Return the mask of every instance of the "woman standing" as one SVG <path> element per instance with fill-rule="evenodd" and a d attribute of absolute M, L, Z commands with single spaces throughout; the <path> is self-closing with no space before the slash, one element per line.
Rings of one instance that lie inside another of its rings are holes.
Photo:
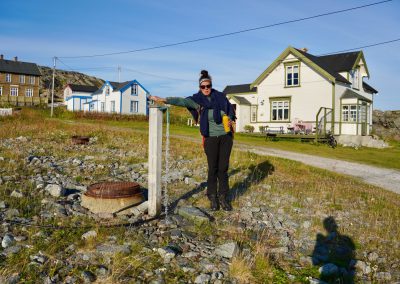
<path fill-rule="evenodd" d="M 212 79 L 207 70 L 202 70 L 199 80 L 199 89 L 198 93 L 186 98 L 175 97 L 161 98 L 154 96 L 150 96 L 150 99 L 155 101 L 188 108 L 196 122 L 200 121 L 200 131 L 203 137 L 204 149 L 207 157 L 208 165 L 207 195 L 210 201 L 210 208 L 214 211 L 219 210 L 220 206 L 226 211 L 231 211 L 232 207 L 228 198 L 229 185 L 228 176 L 229 160 L 233 142 L 231 127 L 236 118 L 234 112 L 233 108 L 224 94 L 212 88 Z"/>

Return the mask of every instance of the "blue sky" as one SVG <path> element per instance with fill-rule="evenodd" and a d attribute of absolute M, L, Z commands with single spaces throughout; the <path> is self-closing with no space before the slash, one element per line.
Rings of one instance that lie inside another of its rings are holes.
<path fill-rule="evenodd" d="M 100 0 L 95 1 L 81 0 L 58 1 L 38 0 L 0 0 L 0 52 L 8 59 L 18 56 L 21 61 L 34 62 L 41 65 L 52 66 L 52 56 L 72 56 L 98 54 L 131 50 L 183 41 L 235 31 L 362 5 L 378 1 L 313 0 L 301 1 L 232 0 L 228 1 L 184 1 L 172 0 L 168 1 Z M 288 45 L 299 48 L 307 47 L 310 53 L 316 55 L 400 38 L 400 0 L 395 0 L 380 5 L 326 17 L 205 41 L 160 49 L 114 56 L 73 59 L 61 58 L 63 62 L 77 71 L 109 80 L 118 81 L 117 65 L 122 67 L 121 81 L 136 79 L 144 85 L 152 94 L 160 96 L 189 96 L 197 90 L 197 79 L 201 69 L 206 68 L 213 77 L 215 88 L 222 90 L 226 85 L 252 83 Z M 396 83 L 400 67 L 399 41 L 391 44 L 364 49 L 371 77 L 367 82 L 380 92 L 375 99 L 375 108 L 385 110 L 400 109 L 400 91 Z M 66 66 L 58 62 L 58 68 L 69 70 Z"/>

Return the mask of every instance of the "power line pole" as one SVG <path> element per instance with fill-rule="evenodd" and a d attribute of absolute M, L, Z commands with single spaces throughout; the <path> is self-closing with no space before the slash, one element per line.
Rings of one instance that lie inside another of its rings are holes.
<path fill-rule="evenodd" d="M 53 67 L 52 84 L 52 92 L 51 109 L 51 117 L 53 117 L 54 101 L 54 89 L 55 79 L 55 75 L 56 61 L 57 57 L 53 57 Z"/>

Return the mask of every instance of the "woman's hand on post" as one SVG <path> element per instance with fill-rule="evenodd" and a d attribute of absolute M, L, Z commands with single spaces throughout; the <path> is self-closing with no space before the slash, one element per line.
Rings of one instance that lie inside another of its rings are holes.
<path fill-rule="evenodd" d="M 149 99 L 155 101 L 153 102 L 162 103 L 166 103 L 166 99 L 165 98 L 161 98 L 156 96 L 149 96 Z"/>

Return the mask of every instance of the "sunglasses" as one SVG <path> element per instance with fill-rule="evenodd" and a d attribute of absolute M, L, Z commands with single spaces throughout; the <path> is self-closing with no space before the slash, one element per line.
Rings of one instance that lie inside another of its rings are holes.
<path fill-rule="evenodd" d="M 209 89 L 213 86 L 210 84 L 206 85 L 200 85 L 200 88 L 203 89 Z"/>

